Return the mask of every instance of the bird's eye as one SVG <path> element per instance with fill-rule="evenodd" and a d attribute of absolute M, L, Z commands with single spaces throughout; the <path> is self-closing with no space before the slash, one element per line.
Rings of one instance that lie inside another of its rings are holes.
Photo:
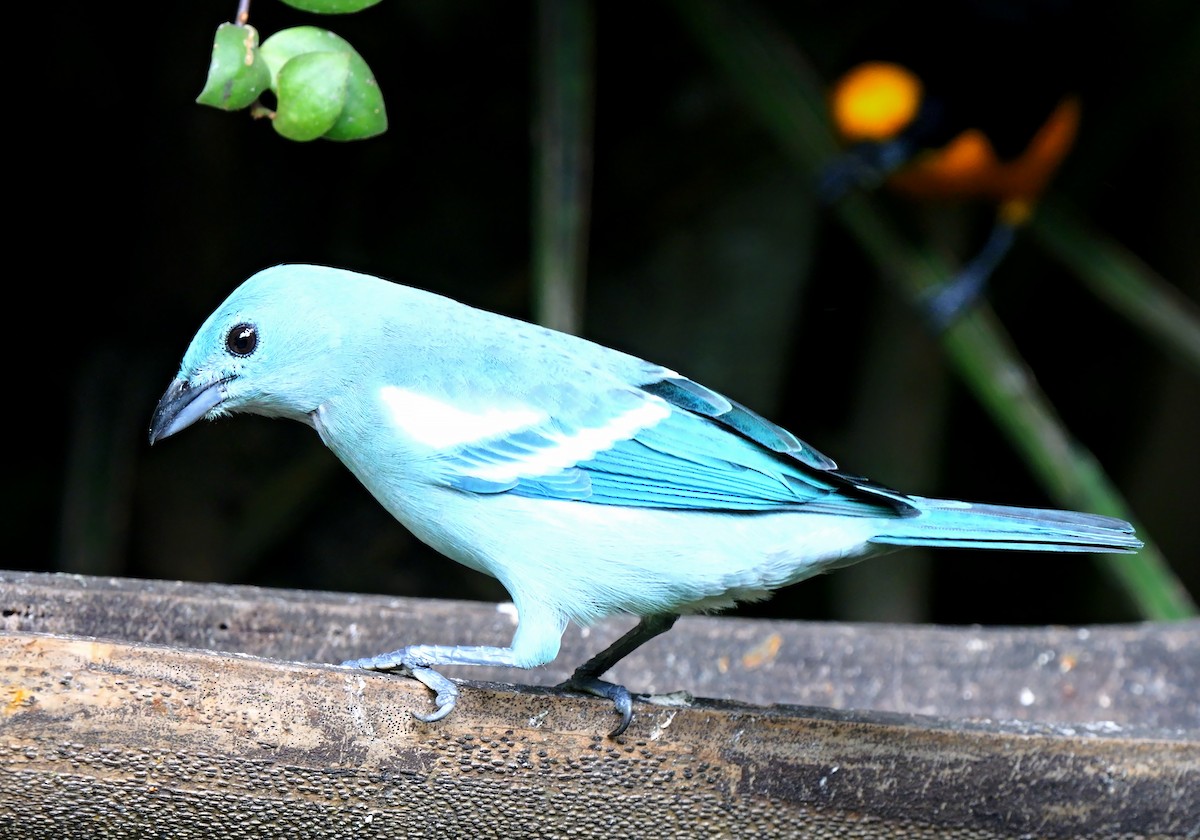
<path fill-rule="evenodd" d="M 232 328 L 227 335 L 226 342 L 226 349 L 235 356 L 244 357 L 250 356 L 255 351 L 258 342 L 257 329 L 253 324 L 241 323 Z"/>

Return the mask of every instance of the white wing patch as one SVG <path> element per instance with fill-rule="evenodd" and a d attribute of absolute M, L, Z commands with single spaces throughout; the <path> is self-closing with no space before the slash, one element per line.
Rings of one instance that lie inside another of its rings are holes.
<path fill-rule="evenodd" d="M 652 398 L 627 411 L 615 416 L 602 426 L 595 428 L 580 428 L 571 433 L 549 433 L 544 436 L 548 445 L 519 458 L 479 466 L 468 471 L 471 476 L 488 482 L 507 482 L 521 478 L 549 475 L 588 460 L 619 441 L 630 439 L 641 430 L 654 425 L 671 414 L 670 406 L 662 399 Z"/>
<path fill-rule="evenodd" d="M 380 396 L 390 415 L 392 422 L 417 442 L 436 448 L 447 448 L 498 437 L 546 422 L 549 418 L 545 412 L 530 408 L 498 409 L 492 408 L 479 412 L 471 412 L 440 400 L 395 386 L 386 386 L 380 389 Z"/>

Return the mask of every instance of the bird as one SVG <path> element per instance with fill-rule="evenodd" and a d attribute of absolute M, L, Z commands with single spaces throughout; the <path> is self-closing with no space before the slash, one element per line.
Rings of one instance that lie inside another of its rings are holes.
<path fill-rule="evenodd" d="M 617 661 L 672 626 L 680 615 L 711 612 L 768 597 L 774 590 L 902 546 L 930 546 L 1070 552 L 1133 552 L 1142 545 L 1130 523 L 1103 515 L 972 503 L 906 494 L 840 469 L 832 459 L 756 412 L 666 367 L 603 345 L 382 278 L 332 266 L 286 263 L 262 269 L 238 285 L 201 325 L 152 415 L 148 439 L 152 445 L 198 422 L 240 413 L 295 420 L 309 426 L 387 511 L 423 542 L 452 560 L 497 579 L 511 596 L 518 621 L 509 647 L 416 643 L 379 655 L 339 663 L 345 667 L 410 674 L 433 692 L 434 711 L 414 714 L 428 723 L 448 716 L 458 702 L 458 687 L 436 669 L 450 664 L 533 668 L 555 660 L 568 621 L 585 627 L 609 615 L 638 617 L 630 632 L 577 668 L 561 688 L 607 698 L 621 719 L 609 736 L 621 736 L 632 720 L 632 696 L 626 687 L 600 679 Z"/>
<path fill-rule="evenodd" d="M 982 247 L 949 280 L 929 292 L 921 304 L 931 328 L 943 331 L 978 300 L 992 274 L 1016 241 L 1018 231 L 1028 224 L 1049 185 L 1076 143 L 1082 114 L 1082 37 L 1079 31 L 1080 10 L 1065 0 L 1049 3 L 1008 0 L 977 2 L 950 0 L 913 8 L 906 5 L 881 21 L 853 52 L 859 56 L 830 86 L 828 107 L 831 124 L 845 150 L 827 163 L 819 174 L 818 194 L 829 204 L 855 186 L 873 189 L 882 185 L 914 203 L 971 202 L 989 204 L 994 210 L 992 227 Z"/>

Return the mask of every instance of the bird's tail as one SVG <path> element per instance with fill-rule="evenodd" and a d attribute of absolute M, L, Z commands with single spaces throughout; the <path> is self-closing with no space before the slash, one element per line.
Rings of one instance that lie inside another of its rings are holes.
<path fill-rule="evenodd" d="M 888 529 L 871 540 L 876 543 L 901 546 L 928 546 L 1068 552 L 1132 553 L 1143 545 L 1128 522 L 1107 516 L 1067 511 L 982 504 L 910 496 L 911 501 L 923 512 L 917 516 L 893 520 Z"/>

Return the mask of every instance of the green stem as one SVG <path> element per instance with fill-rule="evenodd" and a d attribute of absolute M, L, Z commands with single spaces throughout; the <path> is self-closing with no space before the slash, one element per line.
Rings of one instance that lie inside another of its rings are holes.
<path fill-rule="evenodd" d="M 540 0 L 536 7 L 538 56 L 536 61 L 534 136 L 535 150 L 533 196 L 533 269 L 534 317 L 539 323 L 562 331 L 579 333 L 582 320 L 588 236 L 591 177 L 592 79 L 593 30 L 591 0 Z"/>

